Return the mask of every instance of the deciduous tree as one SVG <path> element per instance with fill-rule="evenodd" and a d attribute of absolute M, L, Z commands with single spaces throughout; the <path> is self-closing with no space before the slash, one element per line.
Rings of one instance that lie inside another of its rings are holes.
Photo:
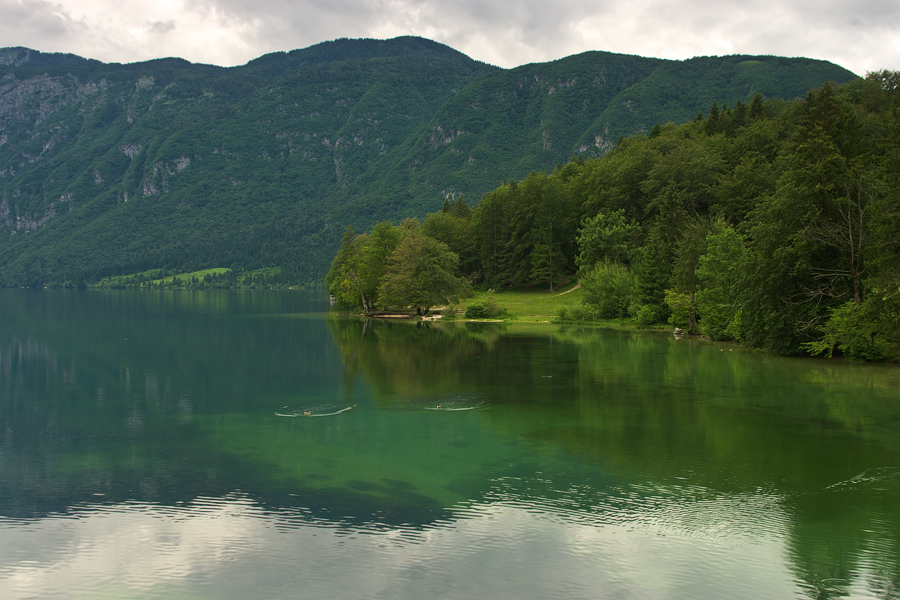
<path fill-rule="evenodd" d="M 384 304 L 401 308 L 415 307 L 418 314 L 427 314 L 431 307 L 443 304 L 468 292 L 469 286 L 466 280 L 457 276 L 458 258 L 444 243 L 416 232 L 410 232 L 401 240 L 389 259 L 379 290 L 379 297 Z"/>

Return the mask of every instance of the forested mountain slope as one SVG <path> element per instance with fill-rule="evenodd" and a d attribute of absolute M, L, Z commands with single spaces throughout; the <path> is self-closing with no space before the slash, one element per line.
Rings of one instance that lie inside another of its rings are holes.
<path fill-rule="evenodd" d="M 409 37 L 390 40 L 338 40 L 287 53 L 274 53 L 234 68 L 197 65 L 174 58 L 122 65 L 18 48 L 0 49 L 0 285 L 35 285 L 96 280 L 101 276 L 159 267 L 186 270 L 212 266 L 243 268 L 279 267 L 281 283 L 320 280 L 348 223 L 362 230 L 377 221 L 425 214 L 439 208 L 447 197 L 478 198 L 504 180 L 551 169 L 578 153 L 596 157 L 614 147 L 620 136 L 647 130 L 656 122 L 685 122 L 713 103 L 747 102 L 758 92 L 769 98 L 794 98 L 827 80 L 850 81 L 855 75 L 828 62 L 771 57 L 700 58 L 682 62 L 591 52 L 552 62 L 505 70 L 480 63 L 433 41 Z"/>

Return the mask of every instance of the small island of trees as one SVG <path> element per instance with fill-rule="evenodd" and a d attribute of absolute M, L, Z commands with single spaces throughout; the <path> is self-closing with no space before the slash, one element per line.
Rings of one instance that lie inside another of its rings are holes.
<path fill-rule="evenodd" d="M 328 289 L 344 304 L 370 311 L 379 306 L 415 307 L 420 313 L 465 293 L 472 285 L 498 289 L 542 282 L 552 289 L 562 277 L 576 275 L 585 289 L 582 304 L 559 310 L 561 321 L 629 319 L 640 325 L 668 322 L 687 331 L 783 354 L 840 355 L 870 361 L 900 361 L 900 73 L 883 71 L 841 86 L 827 84 L 798 101 L 767 101 L 757 94 L 749 104 L 716 106 L 685 125 L 654 125 L 647 134 L 624 139 L 606 156 L 585 162 L 578 157 L 549 174 L 533 173 L 522 181 L 503 182 L 471 209 L 463 199 L 449 202 L 422 222 L 380 223 L 365 235 L 347 231 L 327 278 Z"/>

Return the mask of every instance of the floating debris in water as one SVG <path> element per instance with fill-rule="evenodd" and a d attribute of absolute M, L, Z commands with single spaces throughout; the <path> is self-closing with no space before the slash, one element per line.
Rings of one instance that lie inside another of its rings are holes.
<path fill-rule="evenodd" d="M 302 407 L 294 411 L 282 412 L 274 412 L 275 416 L 292 418 L 301 417 L 324 417 L 337 415 L 355 409 L 357 404 L 342 407 L 333 405 L 323 405 L 311 407 Z M 288 408 L 286 406 L 282 408 Z"/>

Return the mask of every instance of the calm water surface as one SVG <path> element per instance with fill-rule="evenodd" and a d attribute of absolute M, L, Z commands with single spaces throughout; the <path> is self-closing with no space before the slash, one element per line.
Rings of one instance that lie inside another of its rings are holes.
<path fill-rule="evenodd" d="M 203 598 L 417 598 L 636 598 L 900 598 L 900 370 L 895 367 L 772 357 L 724 345 L 657 334 L 525 324 L 415 324 L 372 322 L 328 314 L 326 295 L 306 292 L 72 292 L 0 290 L 0 598 Z"/>

